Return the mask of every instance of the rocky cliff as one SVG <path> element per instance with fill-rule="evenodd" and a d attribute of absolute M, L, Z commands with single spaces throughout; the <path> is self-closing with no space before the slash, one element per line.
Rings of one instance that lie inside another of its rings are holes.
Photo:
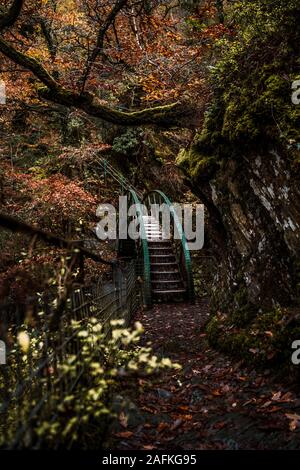
<path fill-rule="evenodd" d="M 178 164 L 184 171 L 193 190 L 205 204 L 210 215 L 206 233 L 215 254 L 216 272 L 212 288 L 212 310 L 215 314 L 208 327 L 210 339 L 215 344 L 243 356 L 252 355 L 269 360 L 278 359 L 284 347 L 290 350 L 289 341 L 300 331 L 297 325 L 300 318 L 299 300 L 300 244 L 300 195 L 299 148 L 300 108 L 291 102 L 291 83 L 299 77 L 299 57 L 297 46 L 299 42 L 299 30 L 296 26 L 300 10 L 298 0 L 286 5 L 280 0 L 272 2 L 256 1 L 249 6 L 247 21 L 240 20 L 240 32 L 235 40 L 227 43 L 223 57 L 213 70 L 212 87 L 214 95 L 207 112 L 203 128 L 190 147 L 179 154 Z"/>
<path fill-rule="evenodd" d="M 214 283 L 213 296 L 215 308 L 225 311 L 248 307 L 248 312 L 266 311 L 279 306 L 289 306 L 296 303 L 299 294 L 297 290 L 300 247 L 300 179 L 298 164 L 282 150 L 271 149 L 268 153 L 242 155 L 239 160 L 229 159 L 210 173 L 206 171 L 194 181 L 194 191 L 204 198 L 212 213 L 208 229 L 208 238 L 211 230 L 219 234 L 215 251 L 218 268 Z M 181 158 L 181 164 L 185 161 Z"/>

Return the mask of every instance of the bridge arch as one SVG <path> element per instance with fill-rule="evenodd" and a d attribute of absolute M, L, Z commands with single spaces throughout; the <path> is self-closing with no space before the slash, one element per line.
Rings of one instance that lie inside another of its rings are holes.
<path fill-rule="evenodd" d="M 135 190 L 129 189 L 127 193 L 127 200 L 128 208 L 134 205 L 136 211 L 132 217 L 128 216 L 127 228 L 134 218 L 138 225 L 140 235 L 137 240 L 131 240 L 128 235 L 127 240 L 119 240 L 118 251 L 119 256 L 125 258 L 136 258 L 137 273 L 141 280 L 144 305 L 150 307 L 155 300 L 160 301 L 165 300 L 184 299 L 194 302 L 194 288 L 191 259 L 187 241 L 180 221 L 172 203 L 162 191 L 156 190 L 146 193 L 142 201 Z M 152 215 L 150 210 L 152 204 L 165 205 L 169 212 L 171 227 L 171 237 L 165 238 L 163 232 L 160 218 Z M 179 236 L 175 239 L 174 235 L 175 230 Z"/>

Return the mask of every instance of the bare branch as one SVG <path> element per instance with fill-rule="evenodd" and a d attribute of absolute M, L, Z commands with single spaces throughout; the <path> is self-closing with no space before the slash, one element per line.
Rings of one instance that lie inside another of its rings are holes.
<path fill-rule="evenodd" d="M 108 15 L 98 32 L 97 40 L 96 45 L 90 56 L 88 58 L 88 63 L 84 74 L 82 87 L 82 91 L 84 91 L 85 85 L 88 77 L 96 59 L 103 51 L 104 38 L 108 30 L 114 22 L 116 17 L 123 7 L 127 4 L 128 0 L 118 0 Z"/>

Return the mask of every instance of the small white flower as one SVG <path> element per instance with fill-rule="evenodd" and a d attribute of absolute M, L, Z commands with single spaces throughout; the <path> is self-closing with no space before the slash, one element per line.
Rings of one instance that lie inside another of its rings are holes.
<path fill-rule="evenodd" d="M 24 331 L 20 331 L 22 332 L 19 332 L 17 337 L 19 345 L 24 353 L 27 353 L 30 345 L 30 339 L 28 333 Z"/>

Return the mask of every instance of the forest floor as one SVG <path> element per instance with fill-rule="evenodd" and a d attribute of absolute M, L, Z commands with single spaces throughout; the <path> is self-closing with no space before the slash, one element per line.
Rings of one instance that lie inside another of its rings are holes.
<path fill-rule="evenodd" d="M 209 314 L 208 301 L 201 300 L 193 306 L 186 304 L 155 305 L 151 310 L 139 311 L 133 320 L 142 322 L 145 329 L 142 341 L 145 345 L 149 340 L 156 355 L 168 357 L 182 365 L 182 370 L 163 372 L 158 379 L 139 379 L 139 389 L 125 391 L 116 397 L 114 406 L 118 416 L 110 428 L 110 437 L 106 445 L 110 448 L 124 450 L 142 449 L 146 450 L 159 449 L 163 450 L 234 449 L 300 449 L 300 395 L 290 386 L 282 384 L 274 379 L 276 371 L 268 370 L 260 372 L 223 355 L 210 348 L 207 342 L 204 326 Z"/>

